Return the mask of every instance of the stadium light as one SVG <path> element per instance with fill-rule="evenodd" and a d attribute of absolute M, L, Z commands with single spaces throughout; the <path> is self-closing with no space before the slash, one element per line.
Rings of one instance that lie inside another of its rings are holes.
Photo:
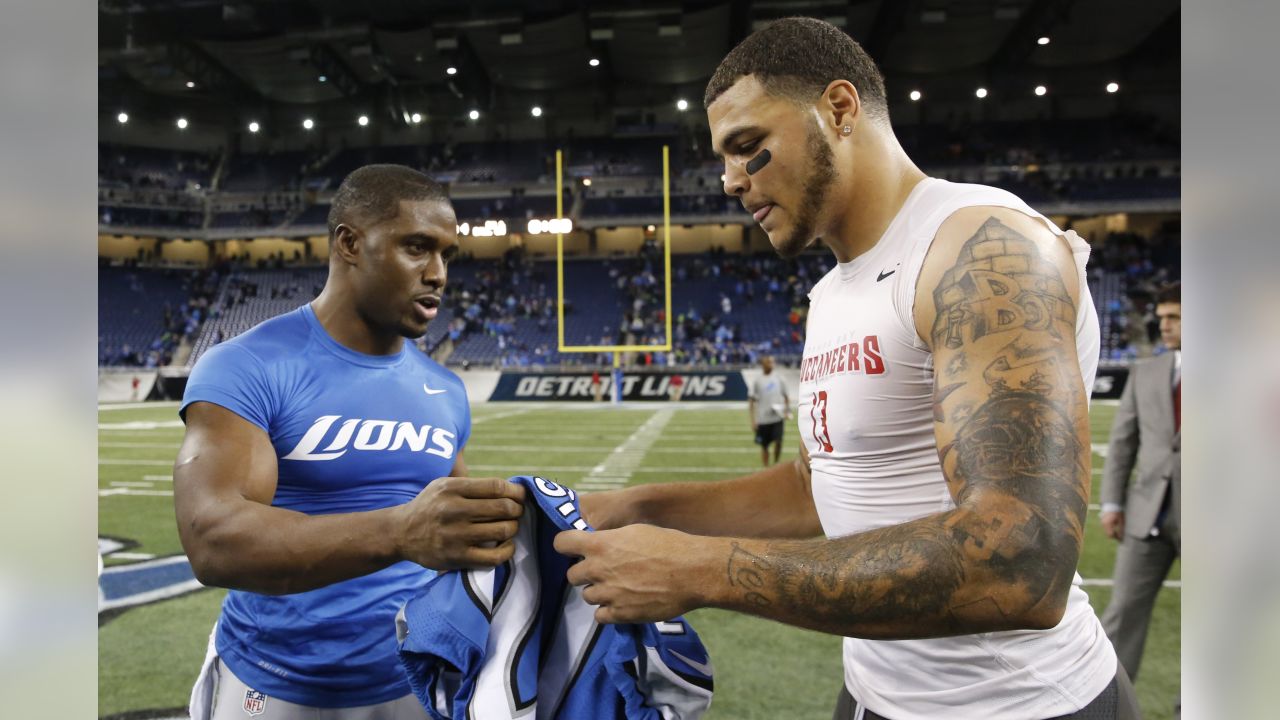
<path fill-rule="evenodd" d="M 411 115 L 411 121 L 416 124 L 421 123 L 422 119 L 422 115 L 416 112 Z"/>
<path fill-rule="evenodd" d="M 558 218 L 549 220 L 531 219 L 528 223 L 528 233 L 534 235 L 545 233 L 550 234 L 560 233 L 562 234 L 572 232 L 573 228 L 573 224 L 571 220 L 567 218 Z"/>
<path fill-rule="evenodd" d="M 473 108 L 468 114 L 469 118 L 474 121 L 479 119 L 480 115 L 479 111 Z"/>
<path fill-rule="evenodd" d="M 457 74 L 457 68 L 453 66 L 446 67 L 446 74 L 451 76 Z"/>
<path fill-rule="evenodd" d="M 360 115 L 357 119 L 357 123 L 362 127 L 369 125 L 369 119 L 367 115 Z"/>
<path fill-rule="evenodd" d="M 309 130 L 314 129 L 314 122 L 311 118 L 307 118 L 303 121 L 302 125 L 304 129 Z"/>
<path fill-rule="evenodd" d="M 592 184 L 592 180 L 588 177 L 584 177 L 582 180 L 582 184 L 587 187 L 590 187 Z"/>
<path fill-rule="evenodd" d="M 125 112 L 121 112 L 117 115 L 117 119 L 120 124 L 124 124 L 128 122 L 130 116 Z"/>
<path fill-rule="evenodd" d="M 988 92 L 984 87 L 979 87 L 975 93 L 976 97 L 980 99 L 987 97 Z"/>
<path fill-rule="evenodd" d="M 1034 92 L 1036 96 L 1044 96 L 1047 92 L 1047 87 L 1043 85 L 1039 85 L 1035 87 Z"/>
<path fill-rule="evenodd" d="M 188 123 L 187 119 L 183 117 L 179 117 L 176 121 L 176 125 L 178 129 L 182 130 L 188 128 Z"/>
<path fill-rule="evenodd" d="M 1106 87 L 1106 91 L 1109 93 L 1116 93 L 1119 89 L 1118 83 L 1114 82 L 1109 82 Z"/>
<path fill-rule="evenodd" d="M 648 225 L 647 224 L 646 230 L 651 233 L 656 231 L 656 226 L 652 224 Z"/>
<path fill-rule="evenodd" d="M 1046 36 L 1042 36 L 1037 39 L 1037 44 L 1042 46 L 1050 44 L 1050 38 Z"/>
<path fill-rule="evenodd" d="M 588 63 L 590 67 L 596 67 L 600 65 L 599 59 L 594 57 L 589 59 Z"/>
<path fill-rule="evenodd" d="M 542 107 L 534 105 L 531 109 L 531 113 L 533 117 L 540 117 L 542 114 Z"/>
<path fill-rule="evenodd" d="M 912 90 L 909 95 L 911 101 L 918 101 L 922 98 L 922 93 L 918 90 Z"/>
<path fill-rule="evenodd" d="M 727 180 L 727 175 L 723 173 L 720 176 L 720 182 L 723 183 Z"/>
<path fill-rule="evenodd" d="M 486 220 L 482 224 L 470 225 L 467 221 L 456 226 L 458 235 L 477 237 L 502 237 L 507 235 L 507 226 L 504 220 Z"/>
<path fill-rule="evenodd" d="M 684 99 L 679 99 L 676 104 L 676 106 L 679 111 L 683 111 L 687 110 L 688 106 L 688 102 Z"/>
<path fill-rule="evenodd" d="M 318 76 L 318 82 L 323 83 L 327 82 L 327 76 L 322 74 Z"/>
<path fill-rule="evenodd" d="M 251 121 L 248 125 L 248 130 L 252 133 L 256 133 L 259 131 L 260 127 L 259 123 L 255 121 Z"/>
<path fill-rule="evenodd" d="M 197 84 L 193 81 L 187 81 L 185 86 L 189 89 L 195 88 Z"/>

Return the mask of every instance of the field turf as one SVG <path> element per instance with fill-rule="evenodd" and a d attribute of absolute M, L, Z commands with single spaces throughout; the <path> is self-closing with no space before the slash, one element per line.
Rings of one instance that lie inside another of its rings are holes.
<path fill-rule="evenodd" d="M 597 476 L 627 476 L 630 484 L 723 478 L 758 469 L 759 451 L 752 443 L 744 406 L 652 405 L 575 407 L 494 403 L 474 405 L 475 428 L 465 456 L 473 475 L 542 474 L 576 488 L 598 484 Z M 757 718 L 829 718 L 841 680 L 840 639 L 718 610 L 699 610 L 688 616 L 710 651 L 716 671 L 716 696 L 708 720 L 745 720 Z M 185 704 L 225 590 L 208 589 L 110 615 L 99 627 L 99 715 L 137 718 L 185 715 Z M 129 554 L 163 556 L 182 553 L 173 518 L 171 468 L 182 434 L 173 403 L 103 409 L 99 412 L 99 535 L 130 541 Z M 1180 687 L 1181 589 L 1166 586 L 1158 598 L 1137 690 L 1148 720 L 1169 719 Z M 1116 545 L 1102 536 L 1095 504 L 1089 515 L 1080 570 L 1092 603 L 1100 614 L 1107 601 Z M 1091 417 L 1094 476 L 1092 502 L 1097 503 L 1102 456 L 1115 406 L 1096 404 Z M 785 447 L 795 447 L 794 429 L 788 427 Z M 138 561 L 106 557 L 107 566 Z M 1169 579 L 1181 580 L 1177 563 Z"/>

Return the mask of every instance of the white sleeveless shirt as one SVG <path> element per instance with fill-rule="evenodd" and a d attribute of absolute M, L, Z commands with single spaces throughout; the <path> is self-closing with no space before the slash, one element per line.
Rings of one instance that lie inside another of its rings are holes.
<path fill-rule="evenodd" d="M 998 188 L 925 178 L 913 190 L 877 244 L 868 252 L 831 270 L 812 288 L 797 415 L 799 431 L 811 458 L 813 496 L 826 536 L 834 538 L 896 524 L 955 508 L 939 462 L 934 432 L 932 354 L 917 335 L 913 318 L 916 283 L 929 248 L 941 224 L 957 210 L 972 206 L 1000 206 L 1040 219 L 1070 245 L 1078 272 L 1080 293 L 1075 336 L 1084 389 L 1092 388 L 1099 358 L 1099 323 L 1084 274 L 1090 248 L 1073 230 L 1065 233 L 1014 195 Z M 845 682 L 852 696 L 869 709 L 894 720 L 932 720 L 939 717 L 990 720 L 1048 718 L 1077 711 L 1102 691 L 1116 673 L 1116 656 L 1075 575 L 1062 622 L 1048 631 L 1006 631 L 933 639 L 884 641 L 849 638 L 844 639 Z"/>

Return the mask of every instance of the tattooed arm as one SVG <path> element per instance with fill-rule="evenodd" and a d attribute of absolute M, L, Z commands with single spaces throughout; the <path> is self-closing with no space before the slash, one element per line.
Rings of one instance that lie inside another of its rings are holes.
<path fill-rule="evenodd" d="M 811 538 L 823 534 L 812 496 L 809 457 L 804 444 L 800 442 L 797 457 L 792 461 L 784 461 L 747 476 L 723 481 L 672 482 L 637 485 L 623 489 L 582 495 L 579 502 L 584 517 L 595 529 L 611 529 L 639 523 L 661 526 L 699 535 L 763 538 Z"/>
<path fill-rule="evenodd" d="M 572 538 L 586 560 L 570 571 L 571 581 L 590 584 L 583 597 L 602 606 L 596 616 L 607 622 L 673 615 L 693 607 L 709 605 L 749 612 L 790 624 L 848 636 L 899 639 L 1054 626 L 1061 620 L 1080 549 L 1090 480 L 1087 411 L 1074 343 L 1078 279 L 1069 249 L 1044 226 L 1023 214 L 999 208 L 970 208 L 954 214 L 939 231 L 918 282 L 915 309 L 916 328 L 935 354 L 935 432 L 942 466 L 956 509 L 906 523 L 833 540 L 775 541 L 660 537 L 660 529 L 637 530 L 622 545 L 654 547 L 670 541 L 673 559 L 661 570 L 646 570 L 644 553 L 636 550 L 592 558 L 611 538 Z"/>

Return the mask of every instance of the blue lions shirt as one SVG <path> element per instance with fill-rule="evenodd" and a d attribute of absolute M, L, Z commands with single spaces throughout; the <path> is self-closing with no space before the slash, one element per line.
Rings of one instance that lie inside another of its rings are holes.
<path fill-rule="evenodd" d="M 278 455 L 278 485 L 272 505 L 312 515 L 374 510 L 408 503 L 434 478 L 448 476 L 470 433 L 470 411 L 462 381 L 407 342 L 399 355 L 371 356 L 343 347 L 326 333 L 308 304 L 295 311 L 273 318 L 207 352 L 192 370 L 180 414 L 193 402 L 206 401 L 231 410 L 266 431 Z M 347 707 L 374 704 L 404 696 L 411 691 L 397 662 L 394 619 L 400 606 L 423 590 L 435 573 L 411 562 L 401 562 L 369 575 L 311 591 L 278 597 L 232 590 L 224 602 L 215 641 L 220 660 L 249 687 L 290 702 L 318 707 Z"/>
<path fill-rule="evenodd" d="M 397 621 L 401 658 L 414 691 L 434 720 L 465 719 L 499 720 L 532 717 L 564 720 L 663 719 L 670 720 L 699 718 L 710 705 L 714 685 L 709 658 L 695 631 L 681 618 L 662 623 L 601 625 L 594 621 L 595 607 L 581 600 L 581 588 L 570 586 L 564 576 L 572 560 L 553 549 L 553 537 L 563 529 L 590 529 L 578 512 L 574 491 L 541 478 L 521 476 L 510 479 L 526 487 L 528 499 L 520 524 L 513 559 L 494 569 L 440 573 L 419 596 L 408 602 Z"/>

